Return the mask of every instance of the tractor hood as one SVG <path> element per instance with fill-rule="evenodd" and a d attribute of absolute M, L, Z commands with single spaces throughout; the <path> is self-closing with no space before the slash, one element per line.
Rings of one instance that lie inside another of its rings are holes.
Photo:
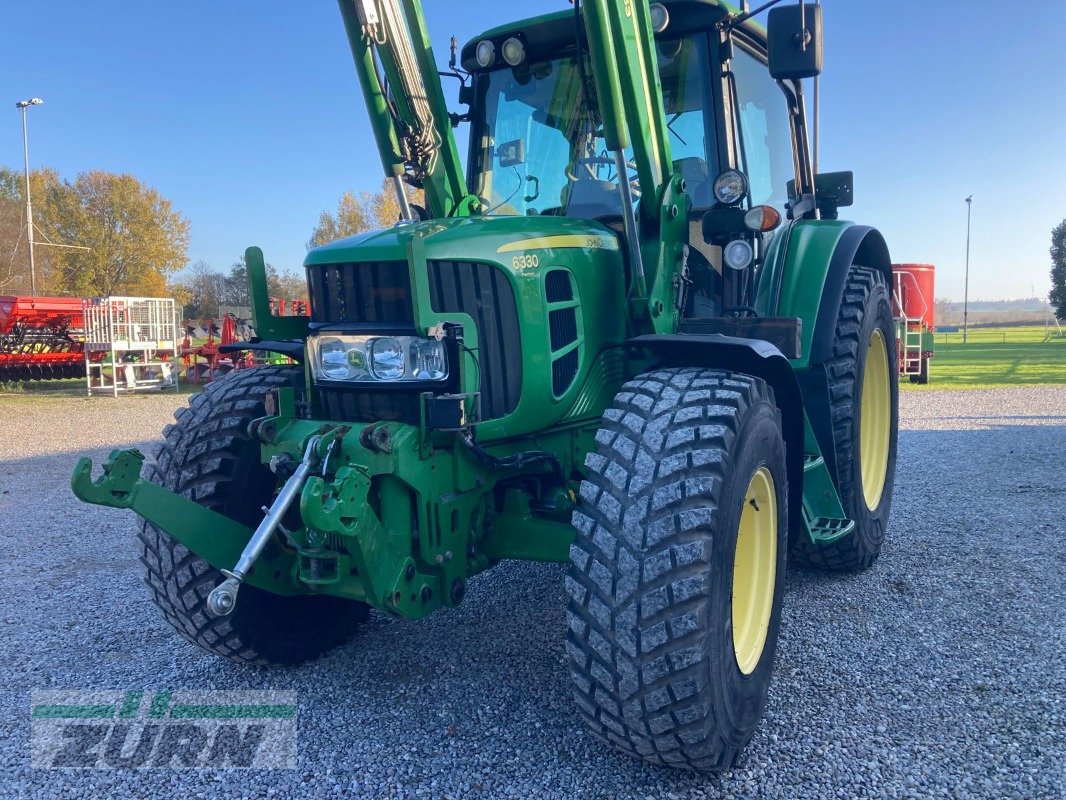
<path fill-rule="evenodd" d="M 388 229 L 370 232 L 338 240 L 310 251 L 305 260 L 305 266 L 351 262 L 407 260 L 412 247 L 420 248 L 422 257 L 434 260 L 458 260 L 518 264 L 517 258 L 533 251 L 576 250 L 619 251 L 619 234 L 596 222 L 558 217 L 466 217 L 397 225 Z"/>

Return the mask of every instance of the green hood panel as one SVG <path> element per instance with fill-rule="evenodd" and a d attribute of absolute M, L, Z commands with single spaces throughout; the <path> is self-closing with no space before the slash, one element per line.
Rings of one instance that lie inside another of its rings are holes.
<path fill-rule="evenodd" d="M 445 219 L 400 225 L 341 239 L 310 251 L 305 260 L 305 266 L 360 261 L 406 260 L 409 246 L 413 239 L 420 239 L 427 260 L 452 260 L 483 261 L 510 264 L 514 257 L 533 251 L 572 251 L 576 256 L 581 249 L 619 251 L 619 239 L 616 233 L 596 222 L 562 217 L 507 217 L 501 216 Z"/>

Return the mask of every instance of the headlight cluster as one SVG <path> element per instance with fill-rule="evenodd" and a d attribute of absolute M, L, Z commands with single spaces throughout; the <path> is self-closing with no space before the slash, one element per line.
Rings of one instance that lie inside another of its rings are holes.
<path fill-rule="evenodd" d="M 407 336 L 358 336 L 325 334 L 310 338 L 312 371 L 316 380 L 383 382 L 410 381 L 438 381 L 448 378 L 449 370 L 444 343 L 435 339 Z"/>

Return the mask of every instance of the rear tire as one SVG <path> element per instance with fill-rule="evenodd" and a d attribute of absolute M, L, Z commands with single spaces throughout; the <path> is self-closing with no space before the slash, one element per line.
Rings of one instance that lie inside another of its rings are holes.
<path fill-rule="evenodd" d="M 659 369 L 626 383 L 605 413 L 595 449 L 586 459 L 587 479 L 582 481 L 568 576 L 567 645 L 579 710 L 595 735 L 624 752 L 656 764 L 713 772 L 734 766 L 763 714 L 778 634 L 787 541 L 787 477 L 780 415 L 768 386 L 759 378 L 711 369 Z"/>
<path fill-rule="evenodd" d="M 158 607 L 179 634 L 204 650 L 243 663 L 298 663 L 317 656 L 348 640 L 370 611 L 364 603 L 329 596 L 281 596 L 244 584 L 233 612 L 225 617 L 211 617 L 204 608 L 208 594 L 225 576 L 171 536 L 145 521 L 139 531 L 146 582 Z M 267 391 L 278 387 L 302 385 L 303 375 L 299 367 L 269 366 L 237 371 L 210 384 L 175 415 L 176 423 L 167 427 L 154 464 L 147 465 L 147 479 L 254 529 L 262 518 L 262 506 L 271 504 L 277 485 L 275 477 L 260 461 L 260 445 L 246 434 L 249 421 L 265 415 L 264 398 Z"/>
<path fill-rule="evenodd" d="M 898 367 L 895 329 L 888 289 L 881 271 L 855 265 L 851 267 L 837 321 L 832 356 L 826 365 L 831 399 L 830 406 L 836 457 L 836 484 L 846 516 L 855 522 L 854 531 L 830 544 L 814 545 L 804 536 L 797 541 L 793 556 L 805 564 L 836 571 L 858 571 L 868 569 L 879 555 L 885 537 L 894 486 L 898 417 Z M 867 426 L 865 449 L 862 437 L 864 420 Z M 883 480 L 878 480 L 883 469 Z"/>

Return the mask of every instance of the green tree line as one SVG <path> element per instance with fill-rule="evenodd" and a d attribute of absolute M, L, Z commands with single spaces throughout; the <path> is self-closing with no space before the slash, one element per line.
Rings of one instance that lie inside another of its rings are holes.
<path fill-rule="evenodd" d="M 172 206 L 171 201 L 133 176 L 96 170 L 81 173 L 73 180 L 62 179 L 55 170 L 46 168 L 32 172 L 30 181 L 34 212 L 38 293 L 82 296 L 121 295 L 164 296 L 169 278 L 186 264 L 190 222 Z M 29 290 L 28 247 L 24 214 L 24 186 L 22 173 L 0 165 L 0 291 L 17 294 Z"/>
<path fill-rule="evenodd" d="M 201 260 L 187 267 L 190 222 L 160 192 L 131 175 L 94 170 L 79 174 L 72 180 L 64 179 L 52 168 L 31 171 L 37 291 L 43 295 L 101 296 L 109 295 L 172 296 L 185 308 L 187 317 L 217 317 L 225 307 L 249 307 L 246 267 L 242 256 L 223 271 Z M 29 292 L 28 246 L 24 213 L 24 180 L 22 172 L 0 164 L 0 294 L 23 294 Z M 369 230 L 391 227 L 399 218 L 399 207 L 392 183 L 385 180 L 377 191 L 345 191 L 334 210 L 323 210 L 307 244 L 309 248 Z M 306 299 L 304 271 L 284 270 L 268 263 L 267 276 L 270 295 L 285 300 Z M 411 203 L 424 203 L 422 193 L 411 190 L 408 197 Z"/>

